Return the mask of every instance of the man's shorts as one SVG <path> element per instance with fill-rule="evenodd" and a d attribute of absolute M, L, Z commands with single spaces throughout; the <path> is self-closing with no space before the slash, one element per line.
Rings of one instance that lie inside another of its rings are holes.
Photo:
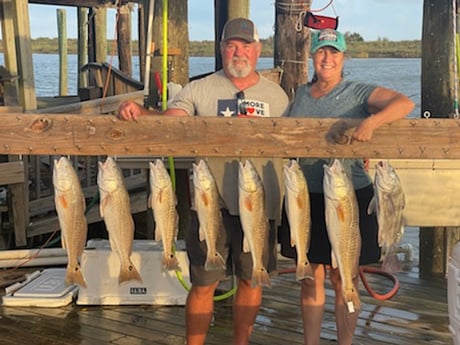
<path fill-rule="evenodd" d="M 199 242 L 199 222 L 196 212 L 192 211 L 190 228 L 186 236 L 186 247 L 190 265 L 190 279 L 193 284 L 199 286 L 207 286 L 234 275 L 243 280 L 251 280 L 252 276 L 252 259 L 250 251 L 244 254 L 242 250 L 243 236 L 243 232 L 239 217 L 230 215 L 226 209 L 222 209 L 223 223 L 223 229 L 221 229 L 217 245 L 217 249 L 226 262 L 228 268 L 220 270 L 206 271 L 204 268 L 207 250 L 205 241 Z M 263 263 L 268 272 L 271 273 L 276 271 L 276 266 L 277 250 L 276 246 L 277 235 L 275 226 L 273 221 L 270 221 L 269 232 L 269 244 L 263 254 Z"/>

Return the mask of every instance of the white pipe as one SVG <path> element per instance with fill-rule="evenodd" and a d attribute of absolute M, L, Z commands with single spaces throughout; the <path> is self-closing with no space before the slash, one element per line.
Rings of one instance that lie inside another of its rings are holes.
<path fill-rule="evenodd" d="M 0 251 L 0 268 L 15 267 L 20 266 L 22 267 L 37 266 L 60 265 L 67 264 L 68 260 L 66 251 L 62 248 L 47 248 L 43 249 L 8 250 Z"/>
<path fill-rule="evenodd" d="M 152 47 L 153 25 L 153 20 L 154 8 L 155 0 L 149 0 L 149 10 L 147 28 L 147 36 L 146 41 L 147 45 L 146 50 L 146 61 L 145 65 L 144 86 L 144 97 L 148 97 L 149 93 L 150 72 L 151 58 L 152 54 L 153 56 Z"/>

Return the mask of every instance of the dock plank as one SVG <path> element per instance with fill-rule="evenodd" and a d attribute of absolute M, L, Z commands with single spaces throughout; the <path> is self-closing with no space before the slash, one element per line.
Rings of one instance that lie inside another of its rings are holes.
<path fill-rule="evenodd" d="M 1 344 L 89 345 L 145 345 L 149 344 L 170 345 L 185 345 L 185 306 L 154 306 L 150 305 L 104 306 L 81 306 L 73 303 L 68 306 L 59 308 L 0 307 L 0 331 L 2 335 Z M 411 344 L 426 345 L 453 345 L 453 339 L 448 329 L 447 286 L 445 279 L 418 279 L 418 268 L 415 266 L 396 274 L 401 286 L 395 296 L 387 300 L 379 300 L 372 297 L 361 283 L 360 288 L 362 306 L 353 344 L 370 345 Z M 295 280 L 295 274 L 291 272 L 294 265 L 293 261 L 282 258 L 278 261 L 281 274 L 272 278 L 273 289 L 264 289 L 263 303 L 256 320 L 250 341 L 250 345 L 279 345 L 284 344 L 299 345 L 303 344 L 303 331 L 299 305 L 300 283 Z M 208 334 L 206 345 L 222 345 L 231 344 L 232 328 L 232 298 L 215 303 L 214 319 Z M 334 308 L 334 295 L 330 283 L 326 282 L 326 303 L 321 335 L 321 345 L 329 345 L 336 344 L 336 338 Z M 366 274 L 367 281 L 381 294 L 392 288 L 390 283 L 380 276 L 373 274 Z"/>

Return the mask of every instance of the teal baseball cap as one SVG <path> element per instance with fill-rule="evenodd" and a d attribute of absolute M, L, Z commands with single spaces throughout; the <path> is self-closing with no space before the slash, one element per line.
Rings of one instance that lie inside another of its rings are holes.
<path fill-rule="evenodd" d="M 320 31 L 315 32 L 312 36 L 310 53 L 314 54 L 320 47 L 330 46 L 336 49 L 341 52 L 346 52 L 346 43 L 345 38 L 343 34 L 333 29 L 325 29 Z"/>

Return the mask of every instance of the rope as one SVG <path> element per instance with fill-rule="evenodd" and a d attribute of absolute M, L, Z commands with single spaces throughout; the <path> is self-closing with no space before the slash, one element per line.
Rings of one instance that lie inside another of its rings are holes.
<path fill-rule="evenodd" d="M 333 8 L 333 1 L 335 0 L 330 0 L 330 2 L 322 8 L 316 10 L 312 10 L 312 9 L 309 11 L 314 12 L 316 13 L 321 12 L 325 10 L 330 6 L 332 5 Z M 335 10 L 334 11 L 335 13 Z"/>

